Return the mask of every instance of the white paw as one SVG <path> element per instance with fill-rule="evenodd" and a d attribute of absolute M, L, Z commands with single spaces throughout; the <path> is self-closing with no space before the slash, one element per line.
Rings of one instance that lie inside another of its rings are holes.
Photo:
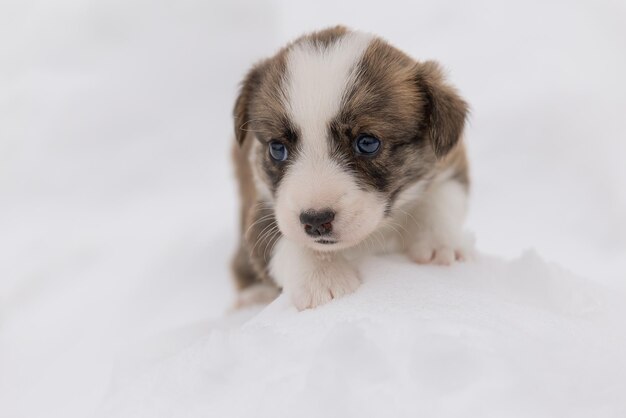
<path fill-rule="evenodd" d="M 473 259 L 473 237 L 468 235 L 456 240 L 447 240 L 448 242 L 437 240 L 427 236 L 418 240 L 409 247 L 407 252 L 409 257 L 417 263 L 422 264 L 450 265 L 455 262 L 461 262 Z"/>
<path fill-rule="evenodd" d="M 302 278 L 294 288 L 286 290 L 290 295 L 292 301 L 298 310 L 302 310 L 316 307 L 325 304 L 332 300 L 354 292 L 359 287 L 360 283 L 357 271 L 344 260 L 335 260 Z"/>

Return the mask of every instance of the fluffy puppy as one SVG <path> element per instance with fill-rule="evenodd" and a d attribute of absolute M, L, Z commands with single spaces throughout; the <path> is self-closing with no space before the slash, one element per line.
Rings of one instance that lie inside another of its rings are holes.
<path fill-rule="evenodd" d="M 233 267 L 241 305 L 272 300 L 282 287 L 298 309 L 312 308 L 352 292 L 359 286 L 358 259 L 364 255 L 381 252 L 402 252 L 418 263 L 450 264 L 467 257 L 471 248 L 462 231 L 469 185 L 466 151 L 461 140 L 467 113 L 467 104 L 445 80 L 437 63 L 416 61 L 378 37 L 339 26 L 300 37 L 250 70 L 243 81 L 234 110 L 236 144 L 233 151 L 241 198 L 241 236 Z"/>

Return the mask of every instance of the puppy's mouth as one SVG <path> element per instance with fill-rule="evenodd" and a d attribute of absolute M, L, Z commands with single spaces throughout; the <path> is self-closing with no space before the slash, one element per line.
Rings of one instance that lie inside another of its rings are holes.
<path fill-rule="evenodd" d="M 315 241 L 315 242 L 319 244 L 328 245 L 336 244 L 337 242 L 336 240 L 328 239 L 319 239 Z"/>

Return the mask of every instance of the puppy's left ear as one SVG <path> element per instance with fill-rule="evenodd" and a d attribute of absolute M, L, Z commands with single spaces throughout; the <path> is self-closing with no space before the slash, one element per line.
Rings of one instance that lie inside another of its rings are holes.
<path fill-rule="evenodd" d="M 417 83 L 425 98 L 425 124 L 427 135 L 437 158 L 442 158 L 458 143 L 462 135 L 468 111 L 468 105 L 459 95 L 455 89 L 445 82 L 442 70 L 438 64 L 432 61 L 426 61 L 417 65 Z"/>
<path fill-rule="evenodd" d="M 240 86 L 239 93 L 233 111 L 235 136 L 239 146 L 243 143 L 247 136 L 249 130 L 246 126 L 250 121 L 250 114 L 249 112 L 251 99 L 257 90 L 262 78 L 262 70 L 265 64 L 263 61 L 253 67 L 246 75 Z"/>

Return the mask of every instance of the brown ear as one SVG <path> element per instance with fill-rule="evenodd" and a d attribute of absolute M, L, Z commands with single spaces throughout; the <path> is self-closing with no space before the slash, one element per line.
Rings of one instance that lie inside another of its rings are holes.
<path fill-rule="evenodd" d="M 250 116 L 249 112 L 250 102 L 255 93 L 256 92 L 261 81 L 263 63 L 255 65 L 247 74 L 240 86 L 239 92 L 233 112 L 234 120 L 234 129 L 237 142 L 241 145 L 247 136 L 249 130 Z"/>
<path fill-rule="evenodd" d="M 444 156 L 457 144 L 462 135 L 468 110 L 468 105 L 459 95 L 455 89 L 444 81 L 443 73 L 439 65 L 431 60 L 418 64 L 417 75 L 418 86 L 423 90 L 425 97 L 426 126 L 430 142 L 438 159 Z"/>

